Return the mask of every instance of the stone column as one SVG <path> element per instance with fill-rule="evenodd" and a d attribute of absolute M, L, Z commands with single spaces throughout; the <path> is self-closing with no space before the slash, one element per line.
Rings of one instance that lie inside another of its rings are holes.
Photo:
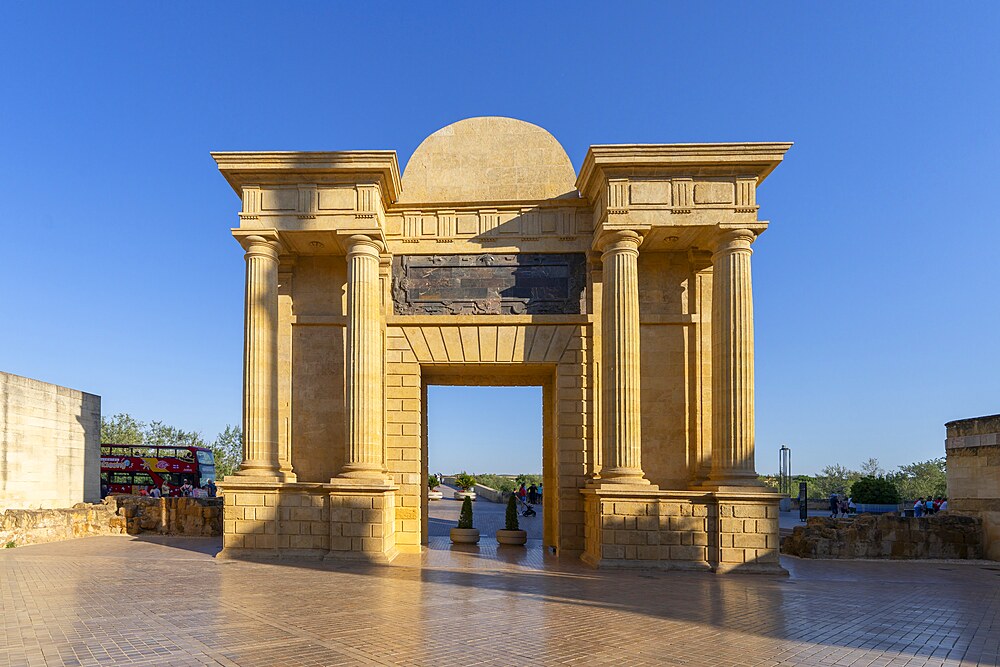
<path fill-rule="evenodd" d="M 712 410 L 713 414 L 712 464 L 708 482 L 718 485 L 757 485 L 754 458 L 754 350 L 751 272 L 751 245 L 756 235 L 746 228 L 722 232 L 713 255 L 712 326 Z"/>
<path fill-rule="evenodd" d="M 602 305 L 602 399 L 601 403 L 602 423 L 602 466 L 600 475 L 602 483 L 648 485 L 649 481 L 644 479 L 641 464 L 640 350 L 639 327 L 638 280 L 638 248 L 642 240 L 638 233 L 630 230 L 610 232 L 601 241 L 603 272 Z"/>
<path fill-rule="evenodd" d="M 278 315 L 278 243 L 260 236 L 250 236 L 245 239 L 246 254 L 243 407 L 243 461 L 239 475 L 279 478 L 278 439 L 278 358 L 277 337 Z"/>
<path fill-rule="evenodd" d="M 347 457 L 341 477 L 384 480 L 385 472 L 382 435 L 383 413 L 383 343 L 382 338 L 379 269 L 381 243 L 365 235 L 355 235 L 348 238 L 347 269 L 347 351 L 346 388 L 347 420 L 346 429 Z"/>

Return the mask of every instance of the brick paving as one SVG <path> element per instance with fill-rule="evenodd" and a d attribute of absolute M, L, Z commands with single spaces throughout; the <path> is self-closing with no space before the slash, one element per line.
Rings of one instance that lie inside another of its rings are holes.
<path fill-rule="evenodd" d="M 0 551 L 0 665 L 303 665 L 708 665 L 717 666 L 788 665 L 856 666 L 997 665 L 1000 647 L 1000 563 L 901 563 L 782 560 L 791 576 L 719 576 L 697 573 L 595 571 L 542 554 L 539 547 L 510 552 L 487 540 L 478 549 L 450 550 L 444 537 L 432 537 L 432 548 L 421 554 L 404 554 L 391 566 L 308 563 L 250 563 L 215 559 L 217 539 L 98 537 Z"/>

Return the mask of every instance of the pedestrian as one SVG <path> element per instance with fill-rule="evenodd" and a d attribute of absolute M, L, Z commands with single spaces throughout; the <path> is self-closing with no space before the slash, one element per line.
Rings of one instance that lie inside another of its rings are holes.
<path fill-rule="evenodd" d="M 160 498 L 161 496 L 161 492 L 159 488 L 155 486 L 154 486 L 150 492 L 150 496 L 154 498 Z"/>
<path fill-rule="evenodd" d="M 216 497 L 217 488 L 213 479 L 209 479 L 207 486 L 208 497 Z"/>
<path fill-rule="evenodd" d="M 946 497 L 943 497 L 939 509 L 939 511 L 943 512 L 947 511 L 948 507 L 948 502 Z"/>
<path fill-rule="evenodd" d="M 533 482 L 528 488 L 528 502 L 531 504 L 537 504 L 538 501 L 537 496 L 537 487 Z"/>
<path fill-rule="evenodd" d="M 850 514 L 857 514 L 857 508 L 856 504 L 853 500 L 853 496 L 848 499 L 848 510 Z"/>
<path fill-rule="evenodd" d="M 831 518 L 836 518 L 839 511 L 839 501 L 837 493 L 832 493 L 829 500 L 829 505 L 831 513 Z"/>
<path fill-rule="evenodd" d="M 526 500 L 527 491 L 524 483 L 522 483 L 517 491 L 517 495 L 522 501 Z"/>
<path fill-rule="evenodd" d="M 848 502 L 846 498 L 841 498 L 839 502 L 839 507 L 840 513 L 843 517 L 847 517 L 849 507 Z"/>
<path fill-rule="evenodd" d="M 914 517 L 920 517 L 923 515 L 924 505 L 924 500 L 922 496 L 915 502 L 913 507 L 914 509 Z"/>
<path fill-rule="evenodd" d="M 940 507 L 942 502 L 942 500 L 940 496 L 939 496 L 934 499 L 933 505 L 934 513 L 936 513 L 940 511 Z"/>
<path fill-rule="evenodd" d="M 925 502 L 925 514 L 930 515 L 934 513 L 934 506 L 933 501 L 929 495 Z"/>

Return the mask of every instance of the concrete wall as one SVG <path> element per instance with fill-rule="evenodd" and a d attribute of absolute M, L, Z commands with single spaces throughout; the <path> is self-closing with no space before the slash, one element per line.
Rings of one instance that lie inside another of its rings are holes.
<path fill-rule="evenodd" d="M 946 455 L 949 511 L 972 514 L 982 518 L 985 543 L 985 556 L 992 560 L 1000 560 L 1000 415 L 982 417 L 947 422 Z"/>
<path fill-rule="evenodd" d="M 95 395 L 11 374 L 0 372 L 0 509 L 49 508 L 69 507 L 82 501 L 95 502 L 100 501 L 100 397 Z"/>

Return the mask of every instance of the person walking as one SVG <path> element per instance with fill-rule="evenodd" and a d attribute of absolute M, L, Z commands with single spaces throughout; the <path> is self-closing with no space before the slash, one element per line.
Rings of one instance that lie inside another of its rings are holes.
<path fill-rule="evenodd" d="M 831 513 L 831 518 L 836 518 L 838 514 L 839 510 L 839 501 L 837 493 L 832 493 L 829 500 L 829 505 Z"/>
<path fill-rule="evenodd" d="M 529 486 L 527 490 L 528 494 L 528 502 L 533 505 L 537 503 L 537 487 L 534 483 Z"/>
<path fill-rule="evenodd" d="M 924 500 L 922 496 L 915 502 L 913 507 L 914 509 L 914 517 L 920 517 L 923 515 L 924 505 Z"/>

